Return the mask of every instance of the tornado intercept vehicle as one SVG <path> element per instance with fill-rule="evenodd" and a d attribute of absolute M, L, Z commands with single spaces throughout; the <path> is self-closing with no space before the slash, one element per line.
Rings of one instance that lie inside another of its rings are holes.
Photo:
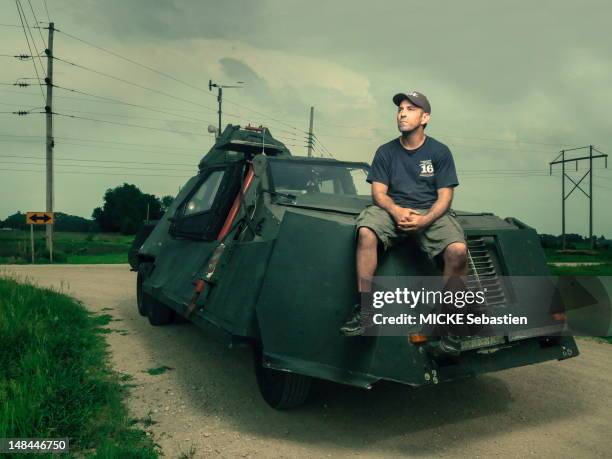
<path fill-rule="evenodd" d="M 290 408 L 305 402 L 313 377 L 368 389 L 383 379 L 417 387 L 555 359 L 560 360 L 579 355 L 573 337 L 535 337 L 493 344 L 484 340 L 467 347 L 458 355 L 443 357 L 430 351 L 428 341 L 414 343 L 405 336 L 344 337 L 338 332 L 355 299 L 355 218 L 371 201 L 369 184 L 365 181 L 369 166 L 365 163 L 293 156 L 284 144 L 274 138 L 268 129 L 228 125 L 209 152 L 202 158 L 197 175 L 189 179 L 161 220 L 137 235 L 130 258 L 131 268 L 137 272 L 137 299 L 139 312 L 155 326 L 186 319 L 230 345 L 253 345 L 258 385 L 265 400 L 275 408 Z M 514 218 L 501 219 L 490 213 L 455 212 L 464 230 L 470 248 L 470 275 L 548 275 L 548 268 L 535 231 Z M 409 243 L 398 245 L 381 256 L 377 276 L 413 276 L 440 275 L 440 269 Z"/>

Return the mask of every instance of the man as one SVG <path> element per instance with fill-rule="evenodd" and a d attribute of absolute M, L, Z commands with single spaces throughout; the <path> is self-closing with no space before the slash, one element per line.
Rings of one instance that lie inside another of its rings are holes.
<path fill-rule="evenodd" d="M 380 146 L 376 153 L 367 180 L 372 186 L 373 205 L 366 208 L 357 219 L 357 281 L 359 294 L 368 294 L 371 288 L 370 283 L 377 267 L 377 249 L 380 241 L 384 249 L 388 249 L 400 238 L 411 235 L 416 237 L 421 248 L 432 258 L 441 256 L 444 264 L 443 275 L 448 278 L 465 275 L 467 270 L 467 249 L 463 231 L 455 218 L 449 213 L 454 189 L 458 184 L 453 158 L 449 148 L 431 137 L 425 135 L 424 131 L 430 119 L 431 106 L 424 94 L 414 91 L 394 95 L 393 101 L 397 107 L 397 125 L 400 132 L 400 137 Z M 360 305 L 356 304 L 341 330 L 343 334 L 349 336 L 364 334 Z"/>

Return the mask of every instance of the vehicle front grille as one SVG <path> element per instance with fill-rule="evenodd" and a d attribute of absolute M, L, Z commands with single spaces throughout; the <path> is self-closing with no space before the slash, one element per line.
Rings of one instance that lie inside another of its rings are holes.
<path fill-rule="evenodd" d="M 490 251 L 484 237 L 468 237 L 467 241 L 468 251 L 468 266 L 467 285 L 468 289 L 483 290 L 486 288 L 485 295 L 487 306 L 491 306 L 506 305 L 506 300 L 505 295 Z"/>

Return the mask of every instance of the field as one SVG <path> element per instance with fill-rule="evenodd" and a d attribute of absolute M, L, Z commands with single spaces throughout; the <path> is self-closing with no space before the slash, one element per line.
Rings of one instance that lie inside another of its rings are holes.
<path fill-rule="evenodd" d="M 152 458 L 157 456 L 152 443 L 143 430 L 132 426 L 137 421 L 129 418 L 124 402 L 129 386 L 129 377 L 119 375 L 110 368 L 103 328 L 112 318 L 107 315 L 93 315 L 71 298 L 50 290 L 37 288 L 6 279 L 0 279 L 0 370 L 0 438 L 20 437 L 63 438 L 70 437 L 70 457 L 129 458 Z"/>
<path fill-rule="evenodd" d="M 111 233 L 89 233 L 67 232 L 56 232 L 54 239 L 54 261 L 59 263 L 82 264 L 117 263 L 127 263 L 127 253 L 134 237 Z M 30 231 L 15 231 L 0 231 L 0 264 L 19 264 L 30 263 L 31 257 Z M 48 263 L 48 253 L 45 248 L 44 232 L 38 231 L 34 232 L 35 243 L 35 263 Z"/>

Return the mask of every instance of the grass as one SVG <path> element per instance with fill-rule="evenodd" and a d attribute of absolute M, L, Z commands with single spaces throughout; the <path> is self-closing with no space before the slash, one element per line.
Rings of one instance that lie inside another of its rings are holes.
<path fill-rule="evenodd" d="M 561 254 L 557 253 L 558 249 L 548 249 L 544 249 L 548 263 L 549 262 L 603 262 L 612 263 L 612 250 L 596 250 L 597 254 L 593 255 L 577 254 Z"/>
<path fill-rule="evenodd" d="M 127 254 L 134 237 L 113 233 L 95 233 L 55 232 L 54 237 L 54 263 L 89 264 L 127 263 Z M 31 262 L 31 244 L 29 231 L 0 231 L 0 264 L 26 264 Z M 45 248 L 44 231 L 35 231 L 34 237 L 35 241 L 35 256 L 37 264 L 48 263 L 48 253 Z"/>
<path fill-rule="evenodd" d="M 110 368 L 104 337 L 97 332 L 101 325 L 108 323 L 108 317 L 92 315 L 73 299 L 59 293 L 6 279 L 0 279 L 0 396 L 0 437 L 38 437 L 49 438 L 70 437 L 70 457 L 120 458 L 153 458 L 158 456 L 151 441 L 142 430 L 131 426 L 129 416 L 123 402 L 127 389 L 122 377 Z"/>
<path fill-rule="evenodd" d="M 164 365 L 162 366 L 148 369 L 147 372 L 150 375 L 159 375 L 164 373 L 169 370 L 172 370 L 172 368 Z"/>
<path fill-rule="evenodd" d="M 67 264 L 115 264 L 128 263 L 128 257 L 127 253 L 113 253 L 94 255 L 67 255 Z"/>
<path fill-rule="evenodd" d="M 571 275 L 582 276 L 612 276 L 612 263 L 604 263 L 606 264 L 591 266 L 553 266 L 549 265 L 549 268 L 551 275 L 558 276 L 567 276 Z"/>

